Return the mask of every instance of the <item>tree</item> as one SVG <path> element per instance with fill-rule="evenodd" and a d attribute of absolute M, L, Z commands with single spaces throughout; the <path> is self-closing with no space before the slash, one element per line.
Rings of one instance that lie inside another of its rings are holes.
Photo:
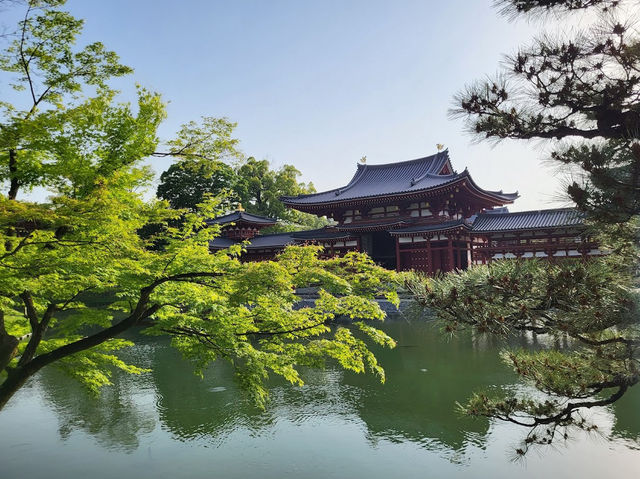
<path fill-rule="evenodd" d="M 195 212 L 208 195 L 221 198 L 233 191 L 235 176 L 233 169 L 226 164 L 218 161 L 205 162 L 201 161 L 197 162 L 180 161 L 171 165 L 166 171 L 161 174 L 160 181 L 157 191 L 158 198 L 168 201 L 170 206 L 175 209 L 187 209 Z"/>
<path fill-rule="evenodd" d="M 172 209 L 163 201 L 145 202 L 140 194 L 153 178 L 143 159 L 155 156 L 173 156 L 185 161 L 218 160 L 220 129 L 231 125 L 225 120 L 205 119 L 201 125 L 190 123 L 161 152 L 156 130 L 166 114 L 159 95 L 139 88 L 137 106 L 116 102 L 116 93 L 108 85 L 109 79 L 132 71 L 119 63 L 118 56 L 98 43 L 76 50 L 74 45 L 83 23 L 59 8 L 64 1 L 25 1 L 25 15 L 9 47 L 0 55 L 0 70 L 13 78 L 13 87 L 27 97 L 26 106 L 3 102 L 0 119 L 0 177 L 9 192 L 0 198 L 0 409 L 32 375 L 48 365 L 58 366 L 94 390 L 108 383 L 113 367 L 139 374 L 142 370 L 119 359 L 115 351 L 132 343 L 118 338 L 121 333 L 146 321 L 150 333 L 171 335 L 173 344 L 201 370 L 210 362 L 223 357 L 235 366 L 238 378 L 261 406 L 267 398 L 263 383 L 271 373 L 297 384 L 302 384 L 298 366 L 321 367 L 326 359 L 336 360 L 345 369 L 374 372 L 383 380 L 385 374 L 367 347 L 366 339 L 392 347 L 393 340 L 363 320 L 385 317 L 373 297 L 381 293 L 395 301 L 394 276 L 358 253 L 325 262 L 318 259 L 318 248 L 290 248 L 275 262 L 244 264 L 237 260 L 242 246 L 210 255 L 208 242 L 219 233 L 219 227 L 205 227 L 205 219 L 219 212 L 217 200 L 208 198 L 194 211 Z M 172 224 L 159 233 L 165 247 L 156 252 L 136 232 L 147 223 Z M 295 288 L 310 285 L 321 287 L 320 300 L 312 307 L 296 308 Z M 46 187 L 52 194 L 47 202 L 37 203 L 19 199 L 20 192 L 36 186 Z M 335 326 L 333 319 L 342 314 L 358 319 L 350 326 Z"/>
<path fill-rule="evenodd" d="M 313 184 L 298 182 L 298 177 L 302 174 L 293 165 L 284 165 L 277 170 L 272 170 L 267 160 L 256 160 L 251 157 L 237 168 L 237 179 L 235 191 L 243 206 L 248 212 L 271 217 L 282 220 L 290 225 L 289 230 L 298 229 L 302 226 L 307 228 L 312 227 L 318 228 L 326 225 L 327 221 L 312 215 L 286 208 L 280 200 L 281 196 L 292 196 L 316 192 Z"/>
<path fill-rule="evenodd" d="M 517 453 L 524 454 L 532 444 L 550 444 L 560 427 L 576 426 L 586 429 L 594 427 L 580 417 L 581 409 L 613 403 L 640 381 L 640 369 L 637 303 L 637 278 L 640 200 L 640 106 L 638 99 L 640 80 L 640 40 L 630 21 L 621 20 L 624 2 L 612 0 L 502 0 L 497 3 L 507 15 L 565 14 L 586 9 L 597 12 L 598 22 L 570 39 L 556 38 L 547 34 L 506 60 L 505 71 L 496 79 L 476 83 L 457 96 L 453 117 L 463 117 L 469 130 L 480 139 L 539 139 L 551 141 L 554 148 L 551 158 L 579 178 L 568 185 L 567 193 L 592 222 L 593 234 L 599 231 L 602 248 L 611 252 L 608 257 L 581 262 L 504 261 L 426 282 L 416 280 L 410 285 L 418 299 L 436 310 L 450 332 L 468 326 L 480 332 L 503 335 L 518 332 L 571 339 L 574 350 L 505 351 L 502 358 L 544 396 L 475 394 L 463 408 L 467 413 L 501 419 L 532 428 Z"/>
<path fill-rule="evenodd" d="M 219 160 L 200 157 L 177 161 L 168 168 L 161 176 L 161 181 L 157 191 L 158 198 L 167 200 L 173 208 L 188 208 L 194 211 L 206 195 L 225 196 L 231 205 L 239 203 L 250 213 L 267 216 L 282 220 L 278 225 L 265 229 L 266 233 L 271 232 L 292 231 L 302 229 L 319 228 L 327 224 L 326 220 L 315 216 L 286 208 L 280 200 L 281 196 L 304 194 L 314 192 L 314 186 L 297 181 L 301 173 L 291 165 L 283 165 L 279 170 L 272 170 L 267 160 L 256 161 L 252 156 L 243 161 L 234 148 L 233 155 L 236 165 L 234 169 Z M 225 136 L 222 132 L 217 135 L 220 142 L 229 142 L 230 131 Z M 158 228 L 154 227 L 152 232 L 157 232 Z"/>
<path fill-rule="evenodd" d="M 154 152 L 155 157 L 171 156 L 180 158 L 177 162 L 171 165 L 168 170 L 162 173 L 157 191 L 158 198 L 167 200 L 172 208 L 177 209 L 185 208 L 196 212 L 198 204 L 202 203 L 206 195 L 220 197 L 227 196 L 233 189 L 235 182 L 234 170 L 226 162 L 240 162 L 241 154 L 236 148 L 238 141 L 231 136 L 236 125 L 224 118 L 203 117 L 201 125 L 192 121 L 182 126 L 175 139 L 166 143 L 170 151 L 164 153 Z"/>
<path fill-rule="evenodd" d="M 596 10 L 598 21 L 572 38 L 556 38 L 546 35 L 507 59 L 504 75 L 492 81 L 475 83 L 456 98 L 457 105 L 452 112 L 453 116 L 465 118 L 469 131 L 480 139 L 536 139 L 567 140 L 566 144 L 558 143 L 550 158 L 564 167 L 575 167 L 581 179 L 570 184 L 566 192 L 580 208 L 590 213 L 590 217 L 610 223 L 623 223 L 640 214 L 640 147 L 637 141 L 640 134 L 640 108 L 637 98 L 640 79 L 640 47 L 638 35 L 630 19 L 624 19 L 624 0 L 505 0 L 497 2 L 504 13 L 515 16 L 526 15 L 533 16 L 544 12 L 561 14 L 585 9 Z"/>

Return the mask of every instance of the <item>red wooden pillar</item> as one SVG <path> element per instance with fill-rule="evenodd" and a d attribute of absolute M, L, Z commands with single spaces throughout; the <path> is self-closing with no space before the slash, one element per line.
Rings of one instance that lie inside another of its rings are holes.
<path fill-rule="evenodd" d="M 448 263 L 449 268 L 448 271 L 452 271 L 455 267 L 454 265 L 453 246 L 453 241 L 451 237 L 449 237 L 448 240 L 448 255 L 449 265 Z"/>
<path fill-rule="evenodd" d="M 484 264 L 490 264 L 493 258 L 493 252 L 491 248 L 492 242 L 492 240 L 490 236 L 488 237 L 487 238 L 487 246 L 490 248 L 486 256 L 486 260 L 485 260 Z"/>
<path fill-rule="evenodd" d="M 401 260 L 399 242 L 399 238 L 397 235 L 396 238 L 395 244 L 396 250 L 396 271 L 401 271 Z"/>
<path fill-rule="evenodd" d="M 431 275 L 433 274 L 433 261 L 431 247 L 431 237 L 427 237 L 427 260 L 428 264 L 427 271 L 428 269 L 428 274 Z"/>

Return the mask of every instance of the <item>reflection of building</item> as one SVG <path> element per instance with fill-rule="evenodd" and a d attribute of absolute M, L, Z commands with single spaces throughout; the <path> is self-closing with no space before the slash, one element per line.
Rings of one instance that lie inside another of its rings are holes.
<path fill-rule="evenodd" d="M 510 213 L 503 207 L 518 198 L 518 194 L 484 190 L 475 183 L 466 168 L 461 174 L 454 171 L 447 150 L 434 155 L 409 161 L 377 165 L 358 164 L 356 173 L 346 186 L 325 192 L 281 198 L 287 207 L 333 219 L 337 224 L 318 230 L 272 235 L 253 236 L 247 250 L 247 259 L 268 259 L 289 244 L 317 243 L 325 246 L 326 255 L 342 254 L 350 250 L 364 251 L 382 266 L 399 270 L 415 269 L 431 273 L 459 269 L 501 258 L 541 258 L 582 257 L 600 252 L 583 234 L 582 217 L 573 208 Z M 225 247 L 239 239 L 228 236 L 212 243 L 214 250 Z M 266 222 L 268 218 L 254 217 L 256 222 Z"/>

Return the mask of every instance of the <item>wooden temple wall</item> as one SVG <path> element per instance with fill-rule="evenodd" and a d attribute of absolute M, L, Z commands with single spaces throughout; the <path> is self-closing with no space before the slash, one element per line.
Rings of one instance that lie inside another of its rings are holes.
<path fill-rule="evenodd" d="M 552 261 L 563 258 L 583 258 L 593 256 L 599 256 L 605 254 L 592 238 L 581 235 L 581 231 L 574 229 L 566 230 L 544 231 L 528 231 L 516 233 L 502 233 L 487 235 L 481 239 L 481 244 L 473 249 L 473 264 L 485 264 L 494 260 L 507 259 L 515 259 L 544 258 Z"/>
<path fill-rule="evenodd" d="M 470 253 L 471 237 L 464 235 L 437 235 L 431 238 L 418 236 L 410 237 L 397 237 L 396 242 L 396 253 L 397 271 L 413 270 L 425 272 L 429 274 L 451 271 L 455 269 L 466 269 L 470 263 L 471 258 Z"/>
<path fill-rule="evenodd" d="M 324 249 L 319 256 L 324 259 L 334 257 L 336 256 L 341 257 L 351 251 L 360 251 L 360 244 L 359 240 L 352 240 L 348 241 L 343 241 L 321 242 L 317 243 L 323 247 Z"/>
<path fill-rule="evenodd" d="M 479 237 L 466 235 L 436 235 L 431 238 L 415 236 L 397 237 L 396 243 L 397 271 L 415 270 L 433 274 L 460 269 L 466 269 L 474 265 L 486 264 L 492 261 L 502 259 L 516 259 L 543 258 L 553 261 L 563 258 L 586 258 L 605 254 L 591 238 L 581 236 L 579 231 L 571 230 L 552 233 L 530 232 L 515 234 L 504 234 Z"/>

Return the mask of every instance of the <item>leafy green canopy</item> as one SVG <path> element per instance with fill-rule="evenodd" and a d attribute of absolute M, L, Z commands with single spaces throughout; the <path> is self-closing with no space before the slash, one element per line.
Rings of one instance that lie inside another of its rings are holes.
<path fill-rule="evenodd" d="M 393 340 L 363 320 L 381 320 L 385 317 L 373 297 L 382 294 L 397 302 L 394 292 L 394 274 L 378 267 L 359 253 L 328 261 L 318 260 L 318 248 L 289 248 L 275 261 L 244 265 L 238 259 L 242 246 L 211 254 L 208 242 L 219 233 L 219 227 L 205 227 L 204 219 L 219 214 L 219 202 L 208 198 L 195 209 L 174 210 L 164 201 L 145 202 L 140 193 L 150 185 L 151 173 L 141 162 L 150 156 L 173 156 L 185 162 L 220 161 L 235 151 L 228 120 L 205 118 L 201 125 L 187 124 L 175 139 L 160 147 L 156 131 L 166 112 L 159 95 L 139 88 L 137 105 L 115 102 L 116 92 L 108 87 L 109 79 L 132 71 L 99 43 L 77 49 L 74 44 L 83 24 L 58 8 L 63 2 L 33 1 L 26 2 L 26 13 L 11 44 L 0 56 L 2 79 L 9 78 L 16 91 L 24 93 L 26 108 L 4 102 L 0 111 L 0 178 L 9 193 L 0 196 L 0 409 L 31 376 L 47 365 L 58 365 L 94 390 L 108 383 L 113 367 L 136 373 L 143 370 L 120 361 L 114 351 L 132 343 L 117 338 L 119 334 L 145 321 L 151 333 L 172 335 L 174 345 L 202 371 L 209 362 L 222 357 L 235 365 L 239 379 L 261 406 L 267 394 L 263 384 L 269 374 L 276 374 L 301 385 L 299 366 L 322 366 L 327 359 L 355 372 L 371 371 L 384 380 L 384 373 L 367 347 L 367 340 L 393 347 Z M 314 286 L 320 289 L 320 298 L 315 304 L 297 308 L 296 287 Z M 19 193 L 36 186 L 47 187 L 51 194 L 48 203 L 35 203 L 19 199 Z M 136 232 L 148 223 L 166 224 L 156 237 L 144 240 Z M 338 314 L 355 318 L 351 325 L 333 326 Z M 165 247 L 160 252 L 149 247 L 159 239 Z"/>
<path fill-rule="evenodd" d="M 182 127 L 175 139 L 167 142 L 168 152 L 154 152 L 155 157 L 177 157 L 178 161 L 174 163 L 161 175 L 157 193 L 158 198 L 168 201 L 172 208 L 196 211 L 199 205 L 208 197 L 226 197 L 230 195 L 236 183 L 235 171 L 227 163 L 239 162 L 242 156 L 237 149 L 238 140 L 233 138 L 232 134 L 236 124 L 226 119 L 204 117 L 201 124 L 190 122 Z"/>
<path fill-rule="evenodd" d="M 235 175 L 233 169 L 225 163 L 210 161 L 208 162 L 177 162 L 171 165 L 166 171 L 161 174 L 160 181 L 157 191 L 158 198 L 168 201 L 171 207 L 175 209 L 188 209 L 195 212 L 208 195 L 216 197 L 228 196 L 231 192 L 235 181 Z"/>

